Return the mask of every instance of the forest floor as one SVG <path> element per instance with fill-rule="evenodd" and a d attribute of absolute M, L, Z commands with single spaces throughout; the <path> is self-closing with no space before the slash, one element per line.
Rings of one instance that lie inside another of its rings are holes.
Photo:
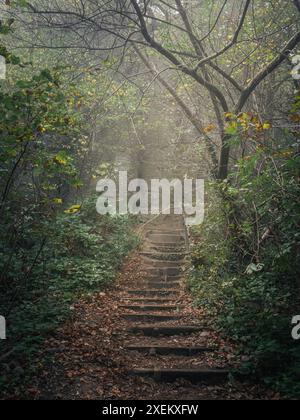
<path fill-rule="evenodd" d="M 72 308 L 73 317 L 56 331 L 45 343 L 40 353 L 40 373 L 31 381 L 23 398 L 47 400 L 51 399 L 70 400 L 183 400 L 235 400 L 278 399 L 279 396 L 259 385 L 238 382 L 232 379 L 215 384 L 193 384 L 183 379 L 170 383 L 157 382 L 150 377 L 134 376 L 130 374 L 136 368 L 187 368 L 196 369 L 203 366 L 214 369 L 231 368 L 237 367 L 240 362 L 234 354 L 234 346 L 227 340 L 222 339 L 211 325 L 203 330 L 186 336 L 176 335 L 169 337 L 147 337 L 142 334 L 134 334 L 127 329 L 133 325 L 140 325 L 124 318 L 124 302 L 128 304 L 128 290 L 138 290 L 149 275 L 142 262 L 141 252 L 139 252 L 127 259 L 116 283 L 103 292 L 94 294 L 76 303 Z M 205 320 L 205 313 L 200 309 L 194 307 L 191 295 L 182 286 L 176 295 L 176 305 L 182 307 L 180 319 L 159 324 L 162 326 L 199 325 L 199 320 Z M 165 355 L 161 356 L 150 351 L 145 352 L 129 351 L 124 347 L 137 343 L 150 346 L 158 345 L 189 346 L 200 346 L 215 347 L 214 351 L 191 356 Z M 156 314 L 166 314 L 165 310 Z M 133 314 L 133 310 L 126 313 Z"/>

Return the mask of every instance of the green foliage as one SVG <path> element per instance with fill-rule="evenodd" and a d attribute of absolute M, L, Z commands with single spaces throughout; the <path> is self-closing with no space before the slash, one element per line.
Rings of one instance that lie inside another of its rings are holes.
<path fill-rule="evenodd" d="M 240 372 L 247 376 L 262 380 L 286 395 L 300 397 L 299 377 L 300 367 L 300 351 L 299 342 L 291 339 L 291 321 L 293 316 L 299 313 L 299 292 L 300 264 L 299 255 L 300 237 L 299 176 L 300 160 L 297 133 L 286 133 L 279 143 L 265 137 L 263 147 L 259 143 L 260 137 L 249 138 L 248 142 L 256 142 L 257 148 L 253 154 L 240 160 L 237 171 L 229 182 L 212 184 L 208 192 L 209 202 L 204 225 L 196 229 L 194 233 L 195 242 L 192 253 L 194 268 L 190 281 L 190 286 L 199 304 L 205 306 L 210 314 L 217 318 L 219 328 L 235 340 L 241 354 L 246 354 L 250 360 L 242 366 Z"/>
<path fill-rule="evenodd" d="M 127 218 L 99 217 L 96 211 L 96 198 L 89 193 L 89 185 L 82 183 L 83 162 L 86 156 L 88 139 L 85 135 L 84 114 L 80 113 L 78 101 L 82 100 L 82 95 L 74 84 L 64 82 L 66 75 L 63 69 L 42 70 L 32 74 L 28 69 L 29 65 L 19 67 L 20 60 L 15 60 L 5 48 L 4 54 L 11 66 L 8 80 L 0 83 L 0 308 L 0 314 L 7 319 L 7 340 L 1 340 L 0 373 L 0 391 L 12 391 L 23 383 L 26 375 L 30 376 L 37 365 L 37 353 L 46 335 L 53 330 L 72 313 L 72 303 L 81 296 L 100 290 L 106 285 L 113 281 L 126 255 L 137 245 L 138 241 L 132 230 L 132 221 Z M 86 170 L 92 177 L 94 166 L 86 160 Z M 85 194 L 79 192 L 84 185 Z M 95 168 L 102 162 L 97 160 Z"/>
<path fill-rule="evenodd" d="M 27 230 L 23 245 L 17 254 L 12 257 L 1 291 L 1 313 L 6 316 L 8 324 L 8 340 L 1 343 L 1 354 L 14 350 L 12 355 L 3 361 L 0 378 L 0 384 L 3 390 L 13 389 L 17 385 L 21 384 L 19 372 L 14 366 L 21 366 L 27 376 L 31 374 L 31 369 L 37 366 L 37 353 L 46 335 L 55 329 L 64 320 L 72 314 L 72 303 L 80 297 L 92 292 L 99 291 L 114 280 L 118 271 L 126 255 L 138 245 L 138 239 L 132 232 L 133 223 L 129 218 L 123 217 L 98 216 L 95 209 L 96 197 L 92 197 L 81 206 L 81 210 L 75 214 L 60 214 L 52 223 L 46 222 L 36 230 Z M 21 258 L 30 261 L 34 261 L 44 234 L 47 237 L 37 263 L 30 274 L 30 279 L 23 275 Z M 0 261 L 2 273 L 7 260 L 1 257 Z M 8 247 L 1 237 L 0 244 L 1 251 Z M 27 242 L 29 235 L 33 244 L 37 244 L 28 249 Z M 8 282 L 15 286 L 11 289 L 7 287 Z M 18 293 L 16 294 L 16 279 L 18 279 Z"/>

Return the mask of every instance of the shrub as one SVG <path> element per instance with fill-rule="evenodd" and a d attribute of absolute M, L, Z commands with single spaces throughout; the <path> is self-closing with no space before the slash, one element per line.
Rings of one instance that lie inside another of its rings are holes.
<path fill-rule="evenodd" d="M 190 286 L 199 305 L 205 306 L 209 314 L 217 318 L 218 328 L 236 341 L 239 352 L 249 355 L 249 361 L 242 366 L 240 373 L 260 379 L 287 395 L 294 397 L 300 397 L 299 375 L 300 371 L 300 343 L 291 339 L 291 319 L 299 312 L 300 240 L 299 228 L 300 222 L 299 195 L 300 191 L 299 180 L 300 157 L 295 139 L 288 151 L 282 145 L 275 149 L 265 145 L 264 150 L 258 149 L 250 158 L 242 159 L 238 166 L 238 173 L 228 182 L 211 184 L 208 193 L 208 202 L 205 223 L 193 231 L 194 243 L 192 249 L 193 270 L 190 280 Z"/>

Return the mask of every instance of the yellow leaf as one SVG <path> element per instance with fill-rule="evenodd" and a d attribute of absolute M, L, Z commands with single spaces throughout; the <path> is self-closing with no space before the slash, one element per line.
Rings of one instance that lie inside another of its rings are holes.
<path fill-rule="evenodd" d="M 54 198 L 53 201 L 53 203 L 58 204 L 62 204 L 63 202 L 64 201 L 60 198 Z"/>
<path fill-rule="evenodd" d="M 63 157 L 60 155 L 56 155 L 54 159 L 56 163 L 58 163 L 62 165 L 66 165 L 67 164 L 67 160 Z"/>
<path fill-rule="evenodd" d="M 203 131 L 205 132 L 203 133 L 209 133 L 213 131 L 216 127 L 214 124 L 212 124 L 208 125 L 207 127 L 205 127 Z"/>
<path fill-rule="evenodd" d="M 46 128 L 45 127 L 40 125 L 38 128 L 38 131 L 41 133 L 45 133 L 46 132 Z"/>
<path fill-rule="evenodd" d="M 238 116 L 238 120 L 241 122 L 247 122 L 249 119 L 249 115 L 246 113 L 240 113 Z"/>
<path fill-rule="evenodd" d="M 263 124 L 263 128 L 264 130 L 268 130 L 272 128 L 272 124 L 268 122 L 266 122 Z"/>
<path fill-rule="evenodd" d="M 74 214 L 80 211 L 81 209 L 81 205 L 74 205 L 67 210 L 65 210 L 65 213 L 68 214 Z"/>
<path fill-rule="evenodd" d="M 294 114 L 296 115 L 291 115 L 290 118 L 291 121 L 295 123 L 300 122 L 300 115 Z"/>

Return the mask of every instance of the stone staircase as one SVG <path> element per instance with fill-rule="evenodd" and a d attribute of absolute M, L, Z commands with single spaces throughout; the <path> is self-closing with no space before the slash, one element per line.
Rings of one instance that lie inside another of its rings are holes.
<path fill-rule="evenodd" d="M 156 381 L 172 382 L 181 379 L 192 382 L 218 384 L 227 380 L 229 372 L 225 369 L 212 368 L 201 364 L 202 356 L 216 351 L 214 347 L 206 344 L 204 338 L 201 343 L 190 344 L 188 338 L 201 331 L 205 337 L 206 329 L 205 320 L 192 319 L 184 314 L 185 306 L 180 303 L 180 296 L 185 289 L 184 278 L 187 266 L 186 259 L 187 253 L 185 228 L 182 217 L 177 216 L 162 216 L 159 220 L 148 228 L 145 234 L 145 241 L 140 255 L 142 267 L 146 274 L 145 279 L 139 283 L 135 289 L 128 289 L 120 305 L 123 318 L 128 321 L 127 336 L 128 342 L 124 342 L 124 351 L 132 353 L 133 366 L 128 369 L 130 375 L 152 378 Z"/>

